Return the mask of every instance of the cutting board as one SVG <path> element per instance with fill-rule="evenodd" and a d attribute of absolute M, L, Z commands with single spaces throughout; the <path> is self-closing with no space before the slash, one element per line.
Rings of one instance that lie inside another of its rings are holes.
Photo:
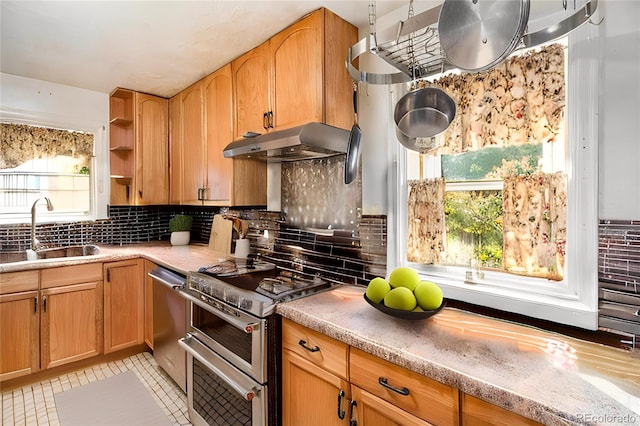
<path fill-rule="evenodd" d="M 226 254 L 231 254 L 231 247 L 233 227 L 232 221 L 226 219 L 221 215 L 214 215 L 209 243 L 209 248 L 214 251 Z"/>

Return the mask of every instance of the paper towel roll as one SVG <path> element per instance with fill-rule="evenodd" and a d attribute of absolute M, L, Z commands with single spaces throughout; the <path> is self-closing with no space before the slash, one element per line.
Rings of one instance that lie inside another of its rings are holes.
<path fill-rule="evenodd" d="M 250 242 L 247 238 L 243 238 L 241 239 L 237 239 L 236 242 L 235 251 L 234 256 L 238 258 L 247 258 L 250 252 Z"/>

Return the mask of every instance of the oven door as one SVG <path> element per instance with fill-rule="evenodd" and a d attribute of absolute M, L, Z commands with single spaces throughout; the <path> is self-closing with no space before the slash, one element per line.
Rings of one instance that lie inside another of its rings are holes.
<path fill-rule="evenodd" d="M 187 385 L 188 409 L 191 423 L 198 426 L 217 425 L 260 426 L 266 425 L 267 411 L 267 386 L 259 384 L 193 337 L 188 334 L 185 338 L 180 339 L 179 343 L 187 352 Z"/>
<path fill-rule="evenodd" d="M 204 301 L 194 296 L 188 291 L 181 291 L 190 303 L 190 320 L 188 332 L 244 372 L 263 385 L 267 381 L 266 372 L 266 354 L 267 320 L 253 316 L 222 302 L 213 299 Z"/>

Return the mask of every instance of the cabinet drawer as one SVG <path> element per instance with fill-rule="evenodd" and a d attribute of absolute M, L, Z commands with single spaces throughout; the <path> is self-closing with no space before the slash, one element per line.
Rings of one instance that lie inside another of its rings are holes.
<path fill-rule="evenodd" d="M 459 407 L 458 390 L 381 359 L 357 349 L 351 347 L 350 354 L 350 379 L 351 383 L 383 399 L 428 422 L 440 425 L 459 425 Z"/>
<path fill-rule="evenodd" d="M 540 425 L 540 423 L 492 404 L 466 394 L 461 395 L 462 421 L 462 425 L 483 426 L 525 426 Z"/>
<path fill-rule="evenodd" d="M 102 281 L 103 277 L 102 270 L 102 263 L 92 263 L 59 267 L 55 268 L 49 268 L 41 270 L 41 289 L 59 286 L 90 282 Z"/>
<path fill-rule="evenodd" d="M 10 272 L 0 274 L 0 294 L 5 294 L 28 291 L 37 290 L 39 285 L 39 271 L 37 270 L 28 271 Z"/>
<path fill-rule="evenodd" d="M 283 350 L 289 350 L 312 362 L 325 370 L 330 372 L 343 379 L 347 379 L 348 351 L 348 345 L 345 344 L 287 319 L 283 319 L 282 332 L 282 344 Z"/>

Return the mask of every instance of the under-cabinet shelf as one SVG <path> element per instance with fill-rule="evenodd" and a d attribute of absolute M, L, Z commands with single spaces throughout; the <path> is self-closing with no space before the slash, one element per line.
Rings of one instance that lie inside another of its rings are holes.
<path fill-rule="evenodd" d="M 129 118 L 121 117 L 115 117 L 110 120 L 110 124 L 112 124 L 119 127 L 126 127 L 130 126 L 133 122 L 133 120 Z"/>
<path fill-rule="evenodd" d="M 133 148 L 129 146 L 115 146 L 110 148 L 110 151 L 115 152 L 124 152 L 133 151 Z"/>

